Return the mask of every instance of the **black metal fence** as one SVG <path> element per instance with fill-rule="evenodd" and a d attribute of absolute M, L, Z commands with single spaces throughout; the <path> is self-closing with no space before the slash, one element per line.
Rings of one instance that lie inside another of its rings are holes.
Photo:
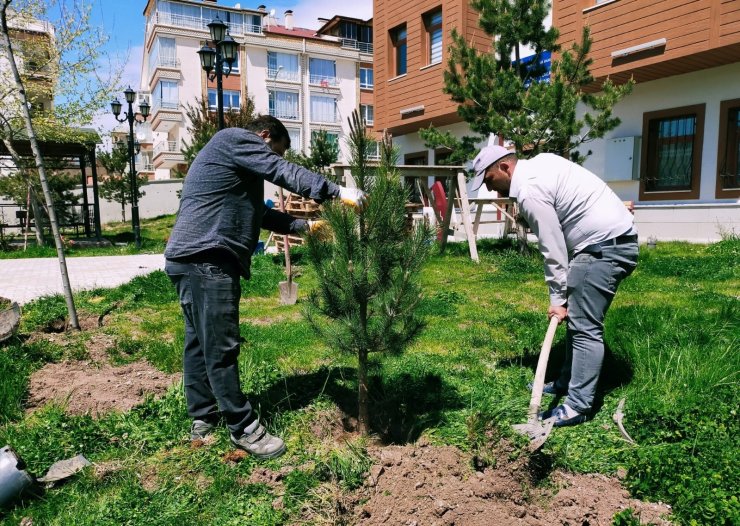
<path fill-rule="evenodd" d="M 58 203 L 55 208 L 60 231 L 63 235 L 74 237 L 93 237 L 95 232 L 94 211 L 94 204 L 86 205 L 82 204 Z M 29 211 L 24 207 L 14 204 L 0 204 L 0 239 L 21 236 L 27 233 L 30 234 L 37 228 L 35 219 L 32 213 L 29 221 Z M 46 236 L 51 236 L 51 228 L 47 218 L 43 217 L 41 221 L 41 227 Z"/>

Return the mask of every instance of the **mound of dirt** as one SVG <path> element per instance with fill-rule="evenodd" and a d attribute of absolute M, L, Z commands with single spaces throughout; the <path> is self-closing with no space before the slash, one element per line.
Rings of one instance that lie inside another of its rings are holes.
<path fill-rule="evenodd" d="M 354 523 L 359 525 L 410 526 L 434 525 L 441 526 L 488 526 L 492 524 L 543 526 L 563 525 L 592 526 L 611 525 L 614 514 L 630 507 L 643 524 L 667 525 L 672 524 L 661 517 L 671 512 L 669 506 L 645 503 L 630 498 L 618 480 L 596 475 L 578 475 L 556 472 L 551 476 L 556 488 L 544 489 L 532 486 L 524 461 L 507 462 L 507 455 L 500 455 L 498 466 L 480 471 L 471 469 L 471 459 L 455 447 L 393 446 L 369 451 L 378 462 L 371 471 L 359 502 L 365 502 L 355 509 Z"/>
<path fill-rule="evenodd" d="M 167 388 L 179 379 L 180 375 L 163 373 L 145 362 L 137 362 L 115 368 L 108 363 L 98 363 L 90 361 L 68 361 L 48 364 L 33 374 L 30 379 L 28 409 L 32 410 L 53 401 L 65 405 L 69 414 L 90 414 L 94 416 L 114 410 L 124 412 L 141 403 L 147 394 L 162 395 Z"/>

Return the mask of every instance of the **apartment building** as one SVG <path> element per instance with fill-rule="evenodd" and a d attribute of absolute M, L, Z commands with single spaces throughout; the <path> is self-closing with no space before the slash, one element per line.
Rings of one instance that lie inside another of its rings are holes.
<path fill-rule="evenodd" d="M 141 166 L 151 165 L 153 180 L 170 178 L 174 171 L 185 169 L 181 148 L 183 140 L 189 140 L 184 105 L 194 103 L 198 97 L 207 100 L 211 109 L 216 110 L 216 86 L 201 69 L 197 52 L 209 38 L 208 23 L 217 17 L 228 24 L 230 34 L 239 44 L 238 59 L 223 82 L 225 110 L 237 109 L 247 97 L 252 97 L 257 113 L 268 113 L 282 120 L 290 132 L 293 149 L 305 151 L 309 148 L 312 134 L 323 128 L 340 145 L 340 158 L 346 161 L 348 153 L 343 138 L 348 132 L 347 118 L 354 109 L 361 109 L 368 115 L 373 116 L 372 89 L 372 22 L 340 16 L 325 20 L 319 31 L 296 27 L 292 10 L 285 11 L 281 20 L 264 5 L 254 9 L 222 5 L 214 0 L 149 0 L 144 11 L 146 28 L 140 97 L 148 99 L 152 107 L 149 126 L 140 126 Z"/>
<path fill-rule="evenodd" d="M 11 14 L 8 19 L 9 33 L 13 47 L 16 64 L 22 77 L 32 111 L 53 111 L 53 102 L 54 91 L 58 74 L 56 62 L 51 59 L 51 55 L 55 39 L 55 30 L 52 24 L 47 21 L 22 19 Z M 2 82 L 4 90 L 13 85 L 10 76 L 10 67 L 5 56 L 0 56 L 0 69 L 4 72 Z M 18 99 L 11 102 L 4 98 L 3 104 L 19 104 Z"/>
<path fill-rule="evenodd" d="M 480 49 L 490 48 L 490 41 L 478 26 L 478 16 L 466 0 L 424 0 L 416 2 L 398 3 L 386 0 L 374 0 L 375 58 L 376 129 L 389 131 L 401 152 L 401 161 L 405 164 L 437 164 L 448 152 L 428 150 L 418 136 L 418 130 L 432 125 L 460 136 L 469 132 L 467 125 L 462 123 L 456 112 L 457 106 L 443 91 L 444 83 L 443 74 L 447 66 L 447 55 L 451 40 L 450 34 L 453 28 Z"/>
<path fill-rule="evenodd" d="M 580 36 L 583 25 L 591 27 L 594 91 L 606 77 L 621 83 L 632 77 L 638 82 L 633 93 L 616 106 L 615 113 L 623 123 L 601 140 L 586 144 L 593 153 L 584 165 L 602 177 L 622 199 L 634 201 L 636 220 L 643 240 L 650 237 L 699 241 L 719 240 L 723 232 L 740 232 L 740 177 L 738 169 L 740 126 L 740 2 L 727 0 L 553 0 L 552 24 L 560 30 L 560 44 L 567 49 Z M 452 27 L 481 50 L 490 50 L 490 42 L 478 26 L 478 14 L 462 0 L 428 0 L 403 4 L 374 0 L 376 95 L 376 128 L 391 130 L 405 164 L 436 164 L 446 152 L 428 150 L 418 136 L 418 130 L 430 124 L 458 135 L 469 133 L 468 126 L 460 121 L 455 112 L 457 106 L 441 91 Z"/>
<path fill-rule="evenodd" d="M 740 233 L 740 59 L 740 2 L 728 0 L 677 1 L 667 0 L 579 0 L 553 2 L 553 24 L 560 29 L 562 46 L 567 47 L 579 36 L 584 25 L 589 25 L 593 39 L 591 71 L 596 80 L 595 86 L 608 77 L 619 83 L 633 77 L 637 83 L 632 94 L 617 105 L 615 113 L 623 122 L 604 139 L 587 145 L 593 154 L 584 165 L 602 176 L 623 199 L 635 201 L 635 215 L 642 238 L 675 239 L 706 241 L 719 239 L 724 232 Z"/>

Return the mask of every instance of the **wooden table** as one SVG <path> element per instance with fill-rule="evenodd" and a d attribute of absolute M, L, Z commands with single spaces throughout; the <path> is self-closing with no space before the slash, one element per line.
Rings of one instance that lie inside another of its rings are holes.
<path fill-rule="evenodd" d="M 455 201 L 459 202 L 458 208 L 462 217 L 461 225 L 469 246 L 470 256 L 475 262 L 479 262 L 476 240 L 478 229 L 480 224 L 499 222 L 514 225 L 515 212 L 507 210 L 507 205 L 513 205 L 513 201 L 507 198 L 469 198 L 466 187 L 467 183 L 464 166 L 435 166 L 397 165 L 397 169 L 404 180 L 413 180 L 433 210 L 437 221 L 443 233 L 440 243 L 440 252 L 444 252 L 455 207 Z M 440 208 L 428 184 L 428 178 L 443 179 L 444 183 L 446 204 L 444 217 L 439 213 Z M 481 222 L 482 209 L 485 204 L 491 204 L 504 216 L 503 220 Z M 343 178 L 346 183 L 353 182 L 349 165 L 337 164 L 331 166 L 337 175 Z M 471 216 L 471 204 L 478 204 L 474 220 Z"/>

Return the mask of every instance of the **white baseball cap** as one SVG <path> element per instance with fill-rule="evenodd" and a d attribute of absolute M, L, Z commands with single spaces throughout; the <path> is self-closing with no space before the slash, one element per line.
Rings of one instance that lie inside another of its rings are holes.
<path fill-rule="evenodd" d="M 507 149 L 502 146 L 495 145 L 493 146 L 487 146 L 481 149 L 473 162 L 472 168 L 474 172 L 474 178 L 472 182 L 471 190 L 474 191 L 479 189 L 483 183 L 486 170 L 493 164 L 505 156 L 516 152 Z"/>

